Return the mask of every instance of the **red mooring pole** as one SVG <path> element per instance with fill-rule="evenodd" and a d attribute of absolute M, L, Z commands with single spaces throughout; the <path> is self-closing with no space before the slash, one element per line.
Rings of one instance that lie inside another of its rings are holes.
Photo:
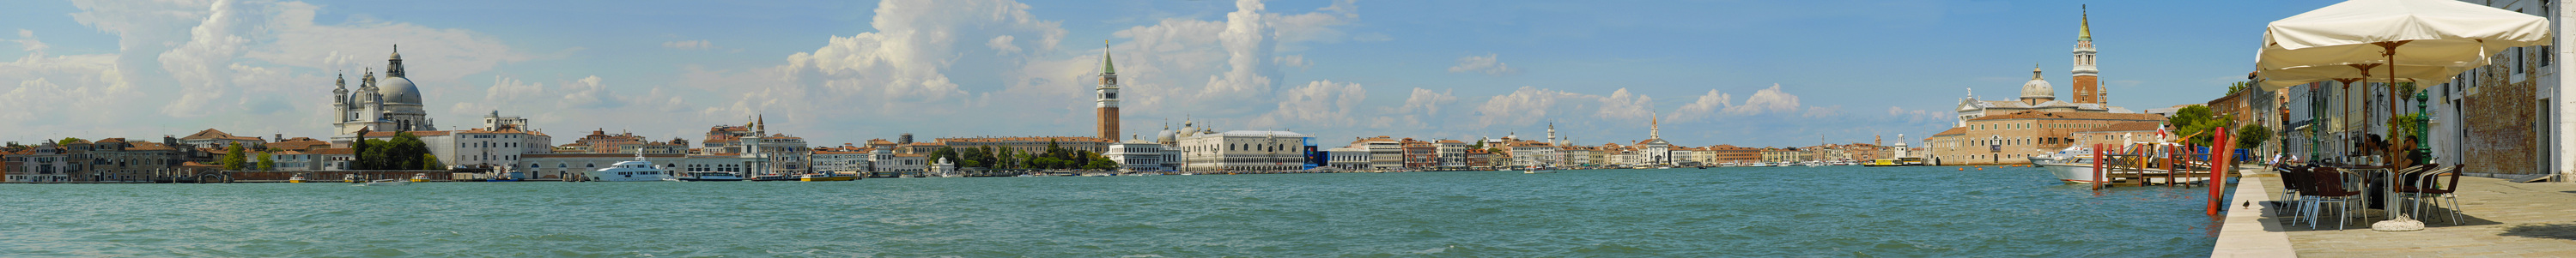
<path fill-rule="evenodd" d="M 2208 183 L 2210 187 L 2210 194 L 2206 214 L 2212 216 L 2219 215 L 2219 210 L 2224 199 L 2223 193 L 2225 173 L 2233 168 L 2232 149 L 2233 145 L 2225 127 L 2217 127 L 2215 133 L 2208 163 L 2211 171 Z"/>
<path fill-rule="evenodd" d="M 2094 144 L 2092 150 L 2093 157 L 2091 167 L 2092 172 L 2096 177 L 2089 181 L 2093 184 L 2093 188 L 2098 192 L 2102 187 L 2103 177 L 2103 167 L 2106 157 L 2103 144 Z"/>

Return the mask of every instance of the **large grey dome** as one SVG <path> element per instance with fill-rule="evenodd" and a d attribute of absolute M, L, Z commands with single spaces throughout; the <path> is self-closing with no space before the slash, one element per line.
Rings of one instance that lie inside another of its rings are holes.
<path fill-rule="evenodd" d="M 379 82 L 379 92 L 385 99 L 386 103 L 391 104 L 422 104 L 420 91 L 413 82 L 403 77 L 388 77 L 384 80 Z"/>

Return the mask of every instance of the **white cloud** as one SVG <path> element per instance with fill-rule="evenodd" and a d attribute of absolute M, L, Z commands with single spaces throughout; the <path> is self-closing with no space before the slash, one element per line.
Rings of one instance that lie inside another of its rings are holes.
<path fill-rule="evenodd" d="M 1499 61 L 1498 54 L 1490 54 L 1485 56 L 1471 56 L 1463 57 L 1458 60 L 1456 65 L 1448 68 L 1448 72 L 1459 73 L 1480 73 L 1493 76 L 1501 76 L 1517 74 L 1519 70 L 1511 67 L 1507 64 Z"/>
<path fill-rule="evenodd" d="M 1776 84 L 1772 87 L 1758 91 L 1740 105 L 1728 107 L 1723 110 L 1728 115 L 1752 115 L 1768 113 L 1778 113 L 1797 112 L 1801 106 L 1798 96 L 1793 95 L 1783 92 L 1780 85 Z"/>
<path fill-rule="evenodd" d="M 1608 96 L 1600 97 L 1601 109 L 1596 114 L 1597 118 L 1615 120 L 1643 122 L 1648 120 L 1654 114 L 1651 97 L 1631 93 L 1625 88 L 1620 88 Z"/>
<path fill-rule="evenodd" d="M 1005 53 L 1017 53 L 1023 49 L 1013 44 L 1015 37 L 1011 35 L 998 35 L 987 41 L 986 46 L 998 51 Z"/>
<path fill-rule="evenodd" d="M 1455 102 L 1458 98 L 1450 92 L 1454 90 L 1434 91 L 1422 88 L 1413 88 L 1405 103 L 1391 113 L 1397 113 L 1410 114 L 1418 112 L 1425 115 L 1436 116 L 1440 114 L 1440 109 Z"/>
<path fill-rule="evenodd" d="M 1249 125 L 1258 128 L 1279 128 L 1285 126 L 1303 126 L 1328 127 L 1357 125 L 1354 111 L 1367 97 L 1367 91 L 1358 83 L 1343 83 L 1328 81 L 1313 81 L 1304 86 L 1294 88 L 1282 93 L 1283 99 L 1277 104 L 1276 109 L 1253 119 Z"/>
<path fill-rule="evenodd" d="M 715 48 L 708 40 L 686 40 L 684 41 L 673 41 L 661 43 L 664 48 L 686 50 L 706 50 Z"/>
<path fill-rule="evenodd" d="M 1710 90 L 1705 94 L 1701 95 L 1694 101 L 1679 108 L 1669 116 L 1669 121 L 1678 122 L 1694 121 L 1716 117 L 1720 110 L 1734 106 L 1731 95 L 1723 93 L 1717 90 Z"/>
<path fill-rule="evenodd" d="M 1599 100 L 1597 96 L 1588 95 L 1524 86 L 1508 94 L 1491 97 L 1476 109 L 1477 126 L 1481 127 L 1498 125 L 1511 126 L 1525 126 L 1547 119 L 1552 110 L 1556 110 L 1559 103 L 1574 100 Z"/>

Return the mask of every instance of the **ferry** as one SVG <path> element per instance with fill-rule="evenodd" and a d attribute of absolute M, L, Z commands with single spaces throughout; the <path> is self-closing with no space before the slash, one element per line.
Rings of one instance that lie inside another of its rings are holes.
<path fill-rule="evenodd" d="M 1864 166 L 1875 167 L 1903 166 L 1902 162 L 1896 159 L 1874 159 L 1869 162 L 1861 164 Z"/>
<path fill-rule="evenodd" d="M 674 176 L 668 171 L 659 168 L 644 159 L 639 153 L 636 160 L 619 162 L 608 167 L 585 173 L 590 181 L 621 182 L 663 181 Z"/>

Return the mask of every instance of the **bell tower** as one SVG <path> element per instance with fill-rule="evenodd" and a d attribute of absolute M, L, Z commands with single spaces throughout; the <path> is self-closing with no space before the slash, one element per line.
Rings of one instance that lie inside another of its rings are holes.
<path fill-rule="evenodd" d="M 1108 42 L 1104 40 L 1104 48 L 1100 73 L 1099 83 L 1095 90 L 1096 113 L 1097 119 L 1096 129 L 1100 138 L 1115 140 L 1120 133 L 1120 119 L 1118 94 L 1119 84 L 1110 53 L 1108 49 Z"/>
<path fill-rule="evenodd" d="M 2098 80 L 2098 70 L 2095 65 L 2095 56 L 2097 52 L 2090 36 L 2089 25 L 2089 10 L 2079 23 L 2079 35 L 2073 51 L 2073 71 L 2072 100 L 2078 104 L 2105 104 L 2106 93 L 2102 92 Z"/>

